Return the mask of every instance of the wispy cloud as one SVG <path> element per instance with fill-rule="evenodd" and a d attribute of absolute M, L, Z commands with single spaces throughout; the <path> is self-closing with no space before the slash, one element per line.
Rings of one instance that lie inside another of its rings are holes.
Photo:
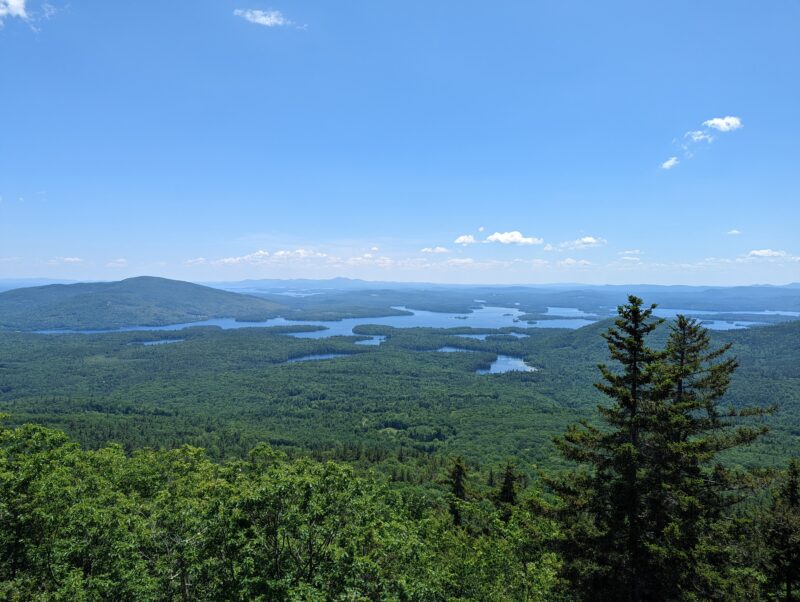
<path fill-rule="evenodd" d="M 676 156 L 672 156 L 665 161 L 661 164 L 661 169 L 668 170 L 674 167 L 679 164 L 679 160 Z"/>
<path fill-rule="evenodd" d="M 84 259 L 77 257 L 72 256 L 70 257 L 57 257 L 52 259 L 48 262 L 50 265 L 77 264 L 82 263 Z"/>
<path fill-rule="evenodd" d="M 673 141 L 682 151 L 684 159 L 690 159 L 694 157 L 694 150 L 698 145 L 703 143 L 710 144 L 714 142 L 717 138 L 716 134 L 730 132 L 739 129 L 743 127 L 743 123 L 741 118 L 736 116 L 727 116 L 723 117 L 715 117 L 702 122 L 703 129 L 690 130 L 685 133 L 682 139 L 678 139 Z M 673 156 L 661 163 L 661 169 L 669 170 L 681 163 L 677 156 Z"/>
<path fill-rule="evenodd" d="M 299 248 L 294 250 L 280 250 L 273 253 L 272 258 L 275 260 L 300 259 L 325 258 L 329 256 L 325 253 L 303 248 Z M 367 256 L 371 257 L 371 254 L 364 254 Z"/>
<path fill-rule="evenodd" d="M 126 258 L 119 258 L 117 259 L 112 261 L 106 264 L 106 268 L 107 267 L 117 268 L 126 267 L 128 263 Z"/>
<path fill-rule="evenodd" d="M 15 18 L 25 22 L 32 31 L 37 32 L 40 30 L 37 24 L 42 21 L 50 19 L 61 10 L 48 2 L 41 2 L 37 9 L 32 9 L 27 0 L 0 0 L 0 28 L 2 28 L 6 19 Z"/>
<path fill-rule="evenodd" d="M 449 249 L 445 247 L 441 246 L 436 246 L 434 247 L 426 247 L 421 249 L 420 252 L 424 253 L 435 254 L 442 254 L 449 253 Z"/>
<path fill-rule="evenodd" d="M 577 260 L 569 257 L 561 261 L 557 264 L 562 267 L 585 267 L 591 265 L 591 262 L 587 260 Z"/>
<path fill-rule="evenodd" d="M 727 232 L 728 235 L 740 235 L 741 233 L 741 231 L 737 229 L 732 229 Z"/>
<path fill-rule="evenodd" d="M 765 258 L 784 258 L 790 256 L 787 252 L 782 250 L 764 249 L 759 249 L 755 250 L 751 250 L 748 254 L 748 257 Z"/>
<path fill-rule="evenodd" d="M 252 253 L 240 256 L 226 257 L 217 260 L 213 263 L 225 265 L 250 264 L 256 264 L 265 262 L 270 256 L 270 252 L 262 250 L 258 250 Z"/>
<path fill-rule="evenodd" d="M 242 18 L 252 23 L 268 27 L 278 27 L 292 25 L 292 22 L 286 18 L 280 11 L 274 10 L 265 11 L 253 9 L 237 9 L 233 11 L 234 15 Z"/>
<path fill-rule="evenodd" d="M 260 249 L 251 253 L 239 256 L 232 256 L 211 260 L 204 257 L 199 257 L 185 261 L 185 265 L 214 265 L 218 266 L 255 265 L 277 264 L 289 262 L 293 260 L 305 261 L 317 259 L 327 259 L 331 257 L 328 254 L 305 248 L 298 248 L 293 250 L 279 250 L 272 253 L 266 250 Z M 367 253 L 362 256 L 371 259 L 372 253 Z"/>
<path fill-rule="evenodd" d="M 711 134 L 704 130 L 693 130 L 686 133 L 684 137 L 689 139 L 693 142 L 697 143 L 705 141 L 709 143 L 713 142 L 714 138 Z"/>
<path fill-rule="evenodd" d="M 468 245 L 475 244 L 477 241 L 473 235 L 466 234 L 457 237 L 454 241 L 454 244 L 463 245 Z"/>
<path fill-rule="evenodd" d="M 496 232 L 487 237 L 484 242 L 491 243 L 507 244 L 530 245 L 534 245 L 543 244 L 544 240 L 540 238 L 524 236 L 520 231 L 509 231 L 507 232 Z"/>
<path fill-rule="evenodd" d="M 454 258 L 447 261 L 447 265 L 460 267 L 463 266 L 469 266 L 474 264 L 475 260 L 471 258 Z"/>
<path fill-rule="evenodd" d="M 607 244 L 607 240 L 599 237 L 591 236 L 583 236 L 583 237 L 573 240 L 560 243 L 555 245 L 551 244 L 545 245 L 544 250 L 547 251 L 560 251 L 579 250 L 603 246 Z"/>

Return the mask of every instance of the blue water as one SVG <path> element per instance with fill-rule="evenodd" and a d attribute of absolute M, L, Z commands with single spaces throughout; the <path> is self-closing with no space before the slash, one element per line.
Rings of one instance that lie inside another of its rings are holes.
<path fill-rule="evenodd" d="M 764 325 L 760 322 L 746 321 L 734 321 L 712 320 L 702 320 L 700 325 L 710 330 L 729 330 L 746 329 L 753 326 Z"/>
<path fill-rule="evenodd" d="M 293 336 L 300 338 L 324 338 L 332 336 L 353 336 L 353 328 L 362 325 L 379 325 L 400 328 L 424 327 L 429 328 L 444 328 L 469 327 L 479 329 L 496 329 L 504 327 L 528 325 L 518 319 L 522 313 L 519 309 L 499 307 L 484 307 L 467 314 L 446 313 L 417 310 L 409 310 L 403 306 L 397 308 L 411 313 L 406 315 L 365 318 L 350 318 L 337 321 L 314 321 L 290 320 L 280 317 L 260 322 L 239 322 L 231 318 L 218 318 L 195 322 L 174 324 L 162 326 L 135 326 L 116 329 L 90 330 L 48 330 L 36 331 L 42 334 L 80 333 L 91 334 L 114 332 L 147 331 L 175 331 L 194 327 L 213 326 L 225 329 L 282 326 L 301 326 L 305 325 L 322 326 L 324 330 L 290 333 Z M 577 328 L 592 321 L 572 320 L 551 320 L 535 326 L 550 328 L 557 327 L 554 323 L 565 323 L 560 327 L 569 328 Z"/>
<path fill-rule="evenodd" d="M 733 310 L 719 311 L 703 310 L 664 308 L 659 308 L 654 309 L 654 315 L 665 318 L 673 318 L 680 314 L 688 316 L 710 316 L 722 314 L 727 314 L 748 315 L 755 316 L 762 315 L 766 316 L 771 315 L 775 315 L 793 317 L 800 317 L 800 312 L 778 310 L 780 311 L 768 310 L 757 311 L 747 310 Z M 754 322 L 751 324 L 759 324 L 759 322 Z"/>
<path fill-rule="evenodd" d="M 445 346 L 436 350 L 436 352 L 448 353 L 457 352 L 471 352 L 474 350 L 460 348 L 449 346 Z"/>
<path fill-rule="evenodd" d="M 514 371 L 529 372 L 537 371 L 537 369 L 526 364 L 522 359 L 522 358 L 504 355 L 498 355 L 496 360 L 491 365 L 489 369 L 482 369 L 476 370 L 476 374 L 496 374 L 510 372 Z"/>
<path fill-rule="evenodd" d="M 380 335 L 374 335 L 367 339 L 361 340 L 354 343 L 360 345 L 375 346 L 379 345 L 386 340 L 386 336 Z"/>
<path fill-rule="evenodd" d="M 547 311 L 545 315 L 561 317 L 587 317 L 596 318 L 597 314 L 588 313 L 577 308 L 563 307 L 547 307 Z"/>
<path fill-rule="evenodd" d="M 529 327 L 540 328 L 556 328 L 575 329 L 595 323 L 597 320 L 589 320 L 581 318 L 577 318 L 573 319 L 564 319 L 542 320 L 529 323 Z"/>
<path fill-rule="evenodd" d="M 455 336 L 472 339 L 479 340 L 486 340 L 490 336 L 511 336 L 517 338 L 527 338 L 531 335 L 513 332 L 511 333 L 497 333 L 475 334 L 456 334 Z"/>
<path fill-rule="evenodd" d="M 280 317 L 260 322 L 239 322 L 231 318 L 219 318 L 195 322 L 174 324 L 162 326 L 135 326 L 116 329 L 88 330 L 46 330 L 36 331 L 42 334 L 80 333 L 87 334 L 140 331 L 176 331 L 194 327 L 211 326 L 226 329 L 284 326 L 320 326 L 322 330 L 304 332 L 286 333 L 299 338 L 324 338 L 334 336 L 354 336 L 353 329 L 361 325 L 376 325 L 400 328 L 444 328 L 467 327 L 484 330 L 508 327 L 577 329 L 594 323 L 592 315 L 575 308 L 549 307 L 547 314 L 555 316 L 576 316 L 571 318 L 533 321 L 529 323 L 519 320 L 523 312 L 516 308 L 486 306 L 466 314 L 433 312 L 420 310 L 409 310 L 404 307 L 394 308 L 410 312 L 406 315 L 365 318 L 350 318 L 337 321 L 316 321 L 290 320 Z M 749 327 L 760 323 L 753 321 L 743 321 L 729 322 L 721 320 L 710 320 L 703 325 L 710 329 L 723 330 Z M 655 313 L 661 317 L 671 318 L 680 313 L 699 316 L 716 315 L 722 312 L 658 308 Z M 800 316 L 800 312 L 782 311 L 762 311 L 758 312 L 725 312 L 730 313 L 746 313 L 752 315 L 773 315 Z M 488 334 L 477 333 L 457 335 L 485 341 Z M 373 338 L 368 341 L 360 341 L 360 345 L 378 345 L 381 341 Z M 509 333 L 516 337 L 524 337 L 529 335 L 517 333 Z"/>

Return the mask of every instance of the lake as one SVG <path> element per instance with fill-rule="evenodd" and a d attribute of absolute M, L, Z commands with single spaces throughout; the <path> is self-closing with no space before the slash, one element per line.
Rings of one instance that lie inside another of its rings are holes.
<path fill-rule="evenodd" d="M 404 328 L 424 327 L 429 328 L 446 328 L 469 327 L 479 329 L 496 329 L 506 327 L 553 327 L 552 323 L 561 321 L 553 320 L 539 326 L 528 324 L 519 320 L 523 312 L 515 308 L 496 307 L 486 306 L 467 314 L 435 312 L 420 310 L 410 310 L 402 306 L 392 308 L 412 312 L 408 315 L 401 315 L 365 318 L 348 318 L 337 321 L 318 321 L 290 320 L 280 317 L 258 322 L 240 322 L 230 318 L 218 318 L 201 321 L 160 326 L 138 326 L 99 330 L 46 330 L 36 331 L 42 334 L 58 334 L 75 333 L 92 334 L 114 332 L 145 331 L 175 331 L 193 327 L 212 326 L 224 329 L 283 326 L 322 326 L 326 330 L 287 333 L 299 338 L 324 338 L 332 336 L 354 336 L 353 327 L 364 325 L 377 325 Z M 563 320 L 567 328 L 579 328 L 581 320 Z"/>
<path fill-rule="evenodd" d="M 530 322 L 521 321 L 519 317 L 525 313 L 516 308 L 485 306 L 468 313 L 450 313 L 413 310 L 401 306 L 392 308 L 411 312 L 407 315 L 401 315 L 365 318 L 348 318 L 337 321 L 321 321 L 289 320 L 279 317 L 259 322 L 242 322 L 229 318 L 218 318 L 195 322 L 156 326 L 135 326 L 116 329 L 90 330 L 39 330 L 39 334 L 62 334 L 73 333 L 92 334 L 114 332 L 145 331 L 176 331 L 194 327 L 212 326 L 227 329 L 285 326 L 320 326 L 323 330 L 304 332 L 285 333 L 298 338 L 324 338 L 334 336 L 354 336 L 353 328 L 363 325 L 375 325 L 399 328 L 448 328 L 467 327 L 480 330 L 497 329 L 506 327 L 527 328 L 553 328 L 576 329 L 596 322 L 593 315 L 576 308 L 548 307 L 546 314 L 555 318 Z M 702 325 L 713 330 L 728 330 L 760 325 L 757 321 L 730 321 L 707 319 Z M 700 317 L 716 315 L 723 312 L 658 308 L 655 313 L 661 317 L 672 318 L 681 313 Z M 766 316 L 771 315 L 800 316 L 800 312 L 777 311 L 745 312 L 724 312 Z M 384 339 L 375 336 L 357 343 L 361 345 L 379 345 Z M 490 334 L 477 333 L 456 335 L 483 340 Z M 506 333 L 516 337 L 529 336 L 521 333 Z"/>
<path fill-rule="evenodd" d="M 516 371 L 527 372 L 533 372 L 538 370 L 537 368 L 527 365 L 522 358 L 518 357 L 503 355 L 498 355 L 496 359 L 491 365 L 489 369 L 480 369 L 475 372 L 478 374 L 498 374 Z"/>

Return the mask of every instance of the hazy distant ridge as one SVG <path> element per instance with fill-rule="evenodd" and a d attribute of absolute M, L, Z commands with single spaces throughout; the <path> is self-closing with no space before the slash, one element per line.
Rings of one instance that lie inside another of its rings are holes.
<path fill-rule="evenodd" d="M 152 326 L 205 320 L 216 317 L 231 317 L 239 319 L 262 320 L 276 315 L 283 307 L 275 302 L 186 282 L 154 277 L 143 276 L 116 282 L 61 284 L 16 289 L 0 293 L 0 328 L 16 330 L 115 328 L 125 326 Z"/>

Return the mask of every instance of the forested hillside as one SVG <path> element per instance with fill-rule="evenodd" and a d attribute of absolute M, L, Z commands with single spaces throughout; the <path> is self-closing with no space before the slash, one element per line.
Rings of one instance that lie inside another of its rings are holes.
<path fill-rule="evenodd" d="M 281 306 L 274 302 L 184 282 L 153 277 L 137 277 L 115 282 L 62 284 L 16 289 L 0 293 L 0 329 L 13 330 L 74 329 L 110 329 L 128 326 L 150 326 L 199 321 L 215 317 L 230 317 L 246 320 L 263 320 L 274 316 Z"/>
<path fill-rule="evenodd" d="M 58 431 L 30 424 L 0 429 L 0 595 L 11 600 L 491 600 L 793 600 L 800 575 L 800 466 L 788 458 L 794 451 L 787 433 L 771 459 L 782 471 L 760 469 L 753 447 L 766 440 L 775 389 L 766 384 L 779 370 L 790 397 L 796 398 L 796 323 L 725 335 L 725 344 L 689 318 L 661 325 L 634 296 L 615 322 L 572 333 L 552 332 L 530 341 L 503 336 L 464 341 L 477 353 L 439 353 L 422 350 L 453 338 L 453 334 L 423 330 L 388 333 L 387 349 L 359 347 L 349 339 L 297 340 L 276 332 L 192 330 L 181 343 L 147 346 L 157 333 L 81 336 L 3 335 L 2 373 L 8 422 L 60 422 L 94 445 L 107 436 L 125 443 L 86 450 Z M 539 372 L 482 377 L 468 373 L 494 356 L 490 349 L 525 344 L 532 361 L 545 345 L 556 358 Z M 216 460 L 180 442 L 221 431 L 233 436 L 250 423 L 252 440 L 264 439 L 269 425 L 256 426 L 260 416 L 283 425 L 287 440 L 253 444 L 239 438 L 214 438 Z M 325 365 L 279 364 L 315 346 L 355 354 Z M 764 403 L 753 403 L 746 389 L 731 397 L 737 378 L 745 379 Z M 532 467 L 530 449 L 549 449 L 547 467 Z M 356 376 L 366 384 L 346 401 L 336 390 L 351 387 Z M 146 427 L 160 424 L 163 451 L 142 448 L 160 435 Z M 575 375 L 599 357 L 601 368 L 578 380 Z M 549 399 L 550 392 L 572 379 L 565 398 Z M 336 462 L 314 460 L 326 450 L 338 450 Z M 141 372 L 154 373 L 153 390 L 148 394 Z M 204 370 L 211 373 L 198 387 L 191 384 Z M 217 387 L 201 400 L 200 391 L 216 381 Z M 47 395 L 60 379 L 65 392 Z M 545 376 L 557 368 L 563 372 L 557 381 Z M 415 384 L 425 386 L 419 394 L 409 395 Z M 384 389 L 380 403 L 371 396 Z"/>
<path fill-rule="evenodd" d="M 141 446 L 172 447 L 185 443 L 206 447 L 214 458 L 242 457 L 257 442 L 266 441 L 285 449 L 310 450 L 328 457 L 381 457 L 393 462 L 401 456 L 462 453 L 472 462 L 499 461 L 509 455 L 538 465 L 558 463 L 550 439 L 568 423 L 591 413 L 603 397 L 591 386 L 607 350 L 601 337 L 609 322 L 573 330 L 528 329 L 528 338 L 518 338 L 499 332 L 482 341 L 455 336 L 464 330 L 360 327 L 359 331 L 388 337 L 379 347 L 355 344 L 364 337 L 296 338 L 283 333 L 304 327 L 240 329 L 195 328 L 178 332 L 134 332 L 87 335 L 52 335 L 0 332 L 0 411 L 10 412 L 13 422 L 34 421 L 62 429 L 90 448 L 117 441 L 130 450 Z M 798 353 L 800 321 L 745 330 L 711 333 L 715 345 L 731 342 L 742 367 L 735 373 L 726 402 L 739 406 L 777 403 L 777 414 L 765 419 L 772 429 L 768 438 L 749 448 L 743 462 L 772 466 L 797 449 L 796 435 L 800 431 Z M 522 357 L 538 372 L 481 375 L 474 372 L 489 365 L 499 353 Z M 284 363 L 291 358 L 330 352 L 348 355 L 315 362 Z M 435 350 L 451 345 L 471 352 L 441 353 Z M 666 326 L 653 333 L 654 341 L 664 341 Z M 146 346 L 142 343 L 177 339 L 178 343 Z"/>

